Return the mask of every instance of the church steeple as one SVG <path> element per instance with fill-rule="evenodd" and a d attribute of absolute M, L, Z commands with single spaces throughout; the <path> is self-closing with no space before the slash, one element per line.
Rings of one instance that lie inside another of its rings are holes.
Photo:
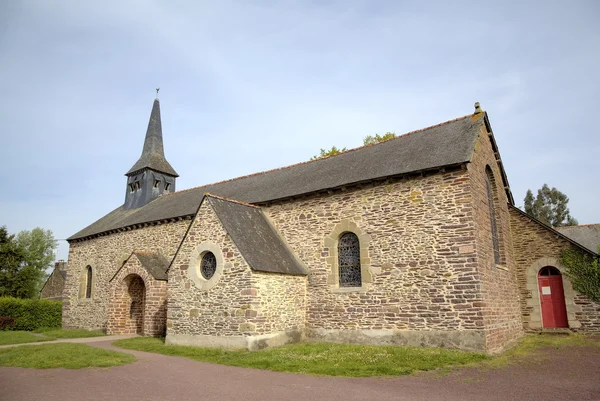
<path fill-rule="evenodd" d="M 127 186 L 124 207 L 126 209 L 138 208 L 150 202 L 161 194 L 175 191 L 175 179 L 179 176 L 164 156 L 164 152 L 160 108 L 160 104 L 158 96 L 154 101 L 143 147 L 142 153 L 139 159 L 125 175 L 127 176 Z"/>

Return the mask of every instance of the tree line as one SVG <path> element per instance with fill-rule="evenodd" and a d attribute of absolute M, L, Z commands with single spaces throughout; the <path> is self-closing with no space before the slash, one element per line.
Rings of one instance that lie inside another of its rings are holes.
<path fill-rule="evenodd" d="M 38 227 L 30 231 L 22 231 L 15 235 L 8 232 L 6 226 L 1 226 L 0 231 L 0 296 L 9 296 L 19 298 L 32 298 L 37 297 L 47 277 L 46 270 L 51 266 L 54 259 L 54 251 L 57 247 L 57 242 L 54 238 L 52 232 Z"/>

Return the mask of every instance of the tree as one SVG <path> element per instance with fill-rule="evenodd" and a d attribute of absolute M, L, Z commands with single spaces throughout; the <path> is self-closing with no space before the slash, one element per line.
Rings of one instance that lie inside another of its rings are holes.
<path fill-rule="evenodd" d="M 17 236 L 8 234 L 6 227 L 0 227 L 0 296 L 11 296 L 21 298 L 31 298 L 36 296 L 45 278 L 45 270 L 50 267 L 53 259 L 53 251 L 57 245 L 51 231 L 36 228 L 31 231 L 21 231 Z"/>
<path fill-rule="evenodd" d="M 573 288 L 577 291 L 585 295 L 591 300 L 596 302 L 600 302 L 600 258 L 592 256 L 578 249 L 571 248 L 561 252 L 561 263 L 565 266 L 567 276 L 570 278 Z M 600 246 L 597 251 L 600 253 Z"/>
<path fill-rule="evenodd" d="M 524 204 L 525 212 L 533 217 L 550 226 L 555 227 L 578 224 L 577 220 L 571 216 L 567 206 L 569 199 L 566 195 L 561 192 L 554 187 L 550 189 L 546 183 L 538 191 L 537 196 L 534 198 L 532 191 L 528 190 L 524 199 Z"/>
<path fill-rule="evenodd" d="M 363 138 L 363 144 L 365 145 L 369 145 L 374 144 L 392 139 L 396 137 L 395 133 L 391 132 L 387 132 L 383 135 L 375 134 L 375 136 L 369 135 Z"/>
<path fill-rule="evenodd" d="M 320 154 L 318 155 L 313 156 L 310 160 L 314 160 L 334 155 L 344 152 L 348 149 L 345 148 L 339 149 L 335 146 L 334 145 L 331 149 L 327 150 L 321 148 L 320 150 Z"/>

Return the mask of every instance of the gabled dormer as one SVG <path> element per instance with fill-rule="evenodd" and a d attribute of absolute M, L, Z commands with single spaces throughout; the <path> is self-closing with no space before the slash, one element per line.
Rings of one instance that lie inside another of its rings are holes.
<path fill-rule="evenodd" d="M 124 209 L 130 209 L 142 207 L 162 194 L 174 192 L 175 188 L 177 173 L 165 158 L 164 152 L 160 111 L 160 104 L 157 97 L 154 102 L 145 138 L 143 150 L 139 159 L 126 174 L 127 180 L 126 194 L 124 206 Z"/>

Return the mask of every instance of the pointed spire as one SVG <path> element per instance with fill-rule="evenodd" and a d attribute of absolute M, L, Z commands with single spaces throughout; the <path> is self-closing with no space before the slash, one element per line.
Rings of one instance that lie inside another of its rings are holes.
<path fill-rule="evenodd" d="M 166 159 L 164 154 L 161 119 L 160 112 L 160 104 L 157 97 L 154 101 L 146 134 L 143 150 L 139 159 L 134 165 L 126 174 L 127 175 L 146 168 L 149 168 L 162 173 L 177 177 L 178 175 Z M 158 87 L 157 89 L 157 95 L 158 97 Z"/>

